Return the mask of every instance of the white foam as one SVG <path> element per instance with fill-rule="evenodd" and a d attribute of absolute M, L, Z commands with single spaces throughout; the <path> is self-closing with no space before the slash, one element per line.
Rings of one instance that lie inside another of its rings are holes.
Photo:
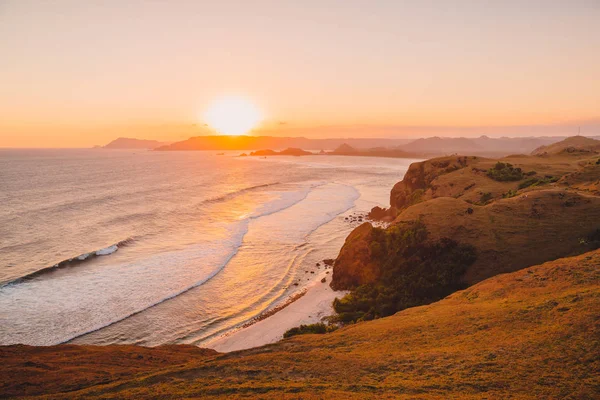
<path fill-rule="evenodd" d="M 221 271 L 238 250 L 252 220 L 276 213 L 303 201 L 316 183 L 298 191 L 290 192 L 272 193 L 273 200 L 264 204 L 245 219 L 211 228 L 211 239 L 181 250 L 150 255 L 146 258 L 125 264 L 91 265 L 84 268 L 76 268 L 64 275 L 43 277 L 12 286 L 1 287 L 0 293 L 0 344 L 54 345 L 114 323 L 201 285 Z M 115 245 L 98 251 L 95 255 L 107 255 L 115 252 L 119 247 Z"/>
<path fill-rule="evenodd" d="M 102 249 L 101 249 L 95 252 L 95 255 L 100 256 L 110 255 L 118 250 L 118 246 L 117 245 L 113 245 L 106 248 Z"/>

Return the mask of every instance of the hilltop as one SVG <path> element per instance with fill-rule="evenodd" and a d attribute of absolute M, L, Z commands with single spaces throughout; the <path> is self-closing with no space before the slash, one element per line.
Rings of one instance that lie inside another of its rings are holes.
<path fill-rule="evenodd" d="M 222 398 L 349 398 L 464 399 L 497 398 L 533 399 L 540 398 L 595 398 L 598 394 L 598 381 L 595 372 L 600 369 L 597 312 L 600 306 L 600 249 L 580 256 L 562 259 L 491 278 L 436 303 L 406 310 L 389 317 L 349 326 L 329 334 L 297 336 L 272 345 L 228 354 L 219 354 L 178 346 L 147 349 L 131 346 L 57 346 L 45 348 L 18 346 L 0 348 L 0 390 L 5 396 L 46 394 L 50 398 L 186 398 L 199 397 Z"/>
<path fill-rule="evenodd" d="M 600 141 L 582 136 L 573 136 L 559 142 L 536 148 L 532 153 L 532 155 L 553 155 L 563 153 L 585 152 L 594 153 L 600 153 Z"/>

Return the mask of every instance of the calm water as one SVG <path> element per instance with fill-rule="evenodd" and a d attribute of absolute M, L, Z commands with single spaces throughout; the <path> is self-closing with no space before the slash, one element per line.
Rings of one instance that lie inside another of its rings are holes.
<path fill-rule="evenodd" d="M 0 344 L 50 345 L 65 342 L 101 344 L 126 343 L 153 345 L 168 343 L 202 343 L 252 319 L 311 282 L 305 270 L 324 258 L 334 258 L 352 226 L 343 219 L 352 212 L 365 212 L 375 205 L 387 205 L 391 186 L 401 179 L 412 160 L 330 156 L 242 158 L 229 154 L 220 157 L 211 152 L 161 152 L 93 150 L 0 150 Z"/>

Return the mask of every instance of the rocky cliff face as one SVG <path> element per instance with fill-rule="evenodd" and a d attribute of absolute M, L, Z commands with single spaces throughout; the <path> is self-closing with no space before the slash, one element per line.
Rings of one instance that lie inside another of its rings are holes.
<path fill-rule="evenodd" d="M 372 241 L 373 228 L 370 223 L 364 223 L 354 229 L 347 238 L 334 264 L 331 286 L 334 290 L 344 290 L 351 289 L 362 284 L 375 282 L 379 275 L 379 267 L 372 259 L 370 245 Z"/>

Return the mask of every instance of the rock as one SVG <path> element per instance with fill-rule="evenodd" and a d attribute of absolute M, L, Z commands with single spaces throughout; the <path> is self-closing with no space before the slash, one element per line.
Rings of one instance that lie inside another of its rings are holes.
<path fill-rule="evenodd" d="M 311 271 L 311 274 L 314 274 L 314 271 Z"/>
<path fill-rule="evenodd" d="M 333 266 L 333 265 L 335 261 L 335 259 L 324 259 L 323 262 L 326 266 Z"/>
<path fill-rule="evenodd" d="M 467 210 L 467 214 L 473 214 L 473 210 L 474 212 L 473 208 L 468 208 Z"/>
<path fill-rule="evenodd" d="M 324 278 L 326 277 L 322 278 L 321 282 L 324 283 L 326 282 L 326 278 Z"/>
<path fill-rule="evenodd" d="M 320 263 L 317 262 L 316 265 L 318 267 L 320 267 Z"/>
<path fill-rule="evenodd" d="M 333 266 L 333 275 L 331 283 L 332 290 L 344 290 L 351 289 L 360 285 L 375 282 L 379 275 L 379 265 L 372 260 L 369 246 L 372 240 L 373 226 L 369 223 L 363 223 L 354 229 L 347 238 Z"/>
<path fill-rule="evenodd" d="M 329 274 L 329 271 L 326 271 L 326 274 Z"/>
<path fill-rule="evenodd" d="M 300 285 L 296 282 L 293 284 L 296 286 Z"/>
<path fill-rule="evenodd" d="M 395 210 L 393 208 L 387 209 L 376 206 L 376 207 L 372 208 L 370 212 L 366 215 L 366 218 L 376 221 L 391 220 L 396 216 Z"/>

